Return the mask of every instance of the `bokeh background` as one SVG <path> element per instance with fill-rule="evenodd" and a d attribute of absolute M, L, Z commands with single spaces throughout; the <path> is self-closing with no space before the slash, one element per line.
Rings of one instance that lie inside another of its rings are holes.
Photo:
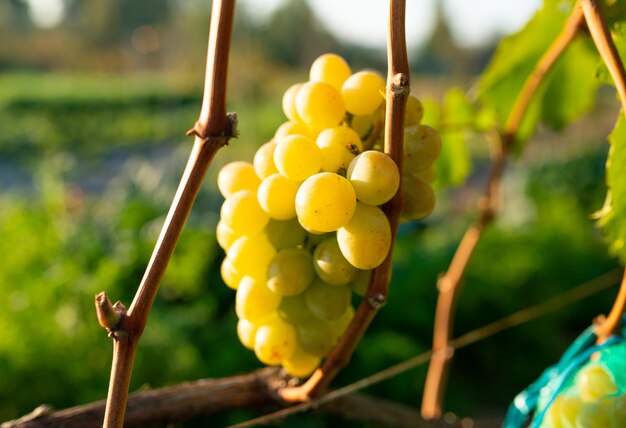
<path fill-rule="evenodd" d="M 210 0 L 0 0 L 0 393 L 0 421 L 18 417 L 44 402 L 60 408 L 104 398 L 107 389 L 112 345 L 96 321 L 92 296 L 105 289 L 112 299 L 129 303 L 140 281 L 190 149 L 191 140 L 184 135 L 197 119 L 201 101 Z M 130 389 L 162 386 L 199 378 L 228 376 L 254 370 L 260 363 L 236 341 L 233 291 L 224 286 L 218 274 L 223 253 L 213 236 L 222 200 L 214 181 L 220 166 L 234 159 L 250 160 L 257 147 L 269 140 L 284 118 L 280 102 L 284 89 L 306 78 L 308 64 L 320 53 L 338 52 L 356 69 L 373 68 L 385 72 L 385 1 L 243 0 L 238 3 L 229 71 L 228 109 L 239 114 L 240 137 L 218 153 L 176 250 L 140 344 Z M 462 333 L 560 293 L 617 267 L 591 217 L 605 199 L 604 168 L 608 147 L 606 139 L 619 108 L 611 92 L 600 92 L 596 111 L 558 135 L 542 129 L 508 168 L 504 185 L 505 207 L 496 224 L 485 234 L 470 265 L 458 309 L 456 332 Z M 463 184 L 438 189 L 438 208 L 426 221 L 402 226 L 398 241 L 389 303 L 379 314 L 336 385 L 354 381 L 430 348 L 438 273 L 444 271 L 465 228 L 473 218 L 488 167 L 487 141 L 474 137 L 466 142 L 471 154 L 471 173 Z M 534 379 L 597 314 L 609 311 L 616 288 L 457 352 L 448 390 L 447 409 L 461 416 L 501 418 L 513 395 Z M 456 85 L 471 94 L 477 75 L 485 68 L 499 38 L 521 27 L 539 6 L 540 1 L 408 1 L 408 40 L 414 93 L 424 100 L 440 101 L 447 89 Z M 419 407 L 425 371 L 422 367 L 370 388 L 365 392 Z M 326 416 L 304 415 L 284 422 L 298 427 L 349 426 Z M 211 426 L 219 426 L 255 415 L 251 410 L 211 416 Z M 207 419 L 197 418 L 184 426 L 206 425 Z"/>

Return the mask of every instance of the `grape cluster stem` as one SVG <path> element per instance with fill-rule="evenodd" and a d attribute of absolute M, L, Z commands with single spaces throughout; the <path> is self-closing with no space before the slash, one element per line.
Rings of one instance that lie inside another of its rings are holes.
<path fill-rule="evenodd" d="M 213 0 L 212 15 L 209 35 L 205 85 L 201 112 L 198 120 L 189 134 L 195 136 L 194 144 L 183 175 L 143 278 L 129 310 L 114 311 L 106 297 L 96 297 L 97 312 L 103 325 L 111 334 L 114 340 L 113 359 L 103 426 L 107 428 L 119 427 L 123 426 L 131 374 L 136 350 L 162 279 L 208 168 L 217 151 L 229 141 L 234 135 L 236 116 L 226 114 L 226 91 L 227 69 L 234 14 L 234 0 Z M 115 317 L 116 313 L 120 315 L 116 321 Z"/>
<path fill-rule="evenodd" d="M 496 142 L 491 153 L 492 162 L 484 195 L 478 202 L 479 218 L 469 226 L 457 248 L 447 271 L 438 278 L 437 285 L 439 293 L 435 317 L 433 339 L 433 357 L 429 366 L 425 383 L 421 410 L 422 416 L 426 419 L 440 419 L 443 415 L 445 389 L 455 349 L 451 345 L 456 304 L 462 287 L 462 279 L 474 251 L 486 227 L 493 222 L 501 206 L 501 183 L 508 157 L 514 147 L 517 133 L 530 104 L 540 85 L 566 49 L 584 26 L 583 12 L 580 5 L 576 5 L 566 21 L 562 30 L 539 60 L 520 91 L 502 130 L 492 134 Z"/>

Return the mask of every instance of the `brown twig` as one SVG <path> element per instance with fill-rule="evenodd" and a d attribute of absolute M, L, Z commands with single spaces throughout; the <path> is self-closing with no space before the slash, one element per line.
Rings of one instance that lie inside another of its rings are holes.
<path fill-rule="evenodd" d="M 347 365 L 358 343 L 378 311 L 386 302 L 390 278 L 392 251 L 399 222 L 399 217 L 402 206 L 402 195 L 400 189 L 393 198 L 383 207 L 391 227 L 392 237 L 391 249 L 382 264 L 374 270 L 368 290 L 353 319 L 340 340 L 330 353 L 324 362 L 303 385 L 283 388 L 279 392 L 283 399 L 290 402 L 305 401 L 312 397 L 321 395 L 340 370 Z M 388 36 L 388 68 L 385 128 L 385 151 L 396 163 L 401 172 L 402 158 L 404 115 L 406 100 L 410 92 L 409 69 L 406 49 L 405 30 L 405 0 L 390 0 L 389 7 Z"/>
<path fill-rule="evenodd" d="M 128 312 L 121 311 L 119 321 L 114 326 L 106 325 L 114 339 L 113 358 L 104 422 L 105 427 L 122 427 L 135 353 L 140 337 L 146 325 L 148 317 L 162 279 L 208 168 L 218 149 L 227 144 L 233 133 L 233 118 L 227 115 L 225 104 L 227 68 L 234 11 L 234 0 L 214 0 L 208 46 L 208 54 L 203 102 L 200 116 L 194 127 L 188 134 L 195 136 L 193 148 L 146 271 Z M 98 304 L 98 297 L 96 304 L 99 320 L 108 319 L 106 311 L 109 305 Z"/>
<path fill-rule="evenodd" d="M 584 18 L 580 7 L 575 7 L 560 33 L 542 56 L 525 82 L 510 112 L 499 139 L 501 143 L 492 154 L 492 164 L 484 195 L 479 201 L 480 216 L 466 231 L 453 257 L 447 272 L 440 276 L 437 283 L 439 293 L 436 310 L 433 340 L 433 350 L 435 354 L 430 364 L 425 383 L 421 414 L 427 419 L 440 418 L 443 413 L 443 402 L 446 383 L 454 350 L 450 345 L 453 329 L 453 320 L 457 298 L 461 289 L 461 281 L 473 253 L 485 229 L 494 219 L 501 206 L 500 195 L 501 181 L 508 156 L 515 143 L 517 133 L 523 118 L 534 95 L 547 74 L 580 30 Z"/>
<path fill-rule="evenodd" d="M 622 113 L 626 115 L 626 72 L 623 64 L 606 23 L 600 4 L 594 0 L 581 0 L 582 8 L 586 23 L 595 45 L 614 82 L 622 104 Z M 602 342 L 619 330 L 622 323 L 622 316 L 626 307 L 626 269 L 620 290 L 614 304 L 608 317 L 600 317 L 596 322 L 596 333 L 598 336 L 598 341 Z"/>

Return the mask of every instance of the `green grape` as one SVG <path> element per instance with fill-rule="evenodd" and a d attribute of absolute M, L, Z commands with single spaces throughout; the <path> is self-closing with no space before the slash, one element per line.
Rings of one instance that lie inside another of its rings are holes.
<path fill-rule="evenodd" d="M 278 141 L 274 153 L 274 161 L 277 168 L 280 173 L 287 178 L 297 181 L 301 181 L 314 174 L 320 171 L 323 159 L 322 154 L 312 138 L 300 135 L 290 135 Z"/>
<path fill-rule="evenodd" d="M 404 129 L 403 162 L 404 171 L 408 173 L 420 171 L 427 168 L 433 164 L 439 155 L 441 148 L 441 139 L 438 133 L 431 127 L 424 125 L 411 126 Z"/>
<path fill-rule="evenodd" d="M 407 99 L 405 110 L 404 127 L 408 127 L 420 124 L 424 114 L 423 106 L 421 102 L 416 96 L 410 95 Z"/>
<path fill-rule="evenodd" d="M 342 86 L 341 92 L 347 111 L 354 115 L 367 115 L 373 113 L 382 103 L 384 99 L 383 96 L 385 92 L 385 82 L 379 74 L 373 71 L 360 71 L 348 77 Z"/>
<path fill-rule="evenodd" d="M 247 190 L 256 191 L 260 183 L 260 180 L 256 174 L 254 167 L 251 163 L 242 161 L 235 161 L 227 164 L 220 169 L 217 179 L 218 188 L 221 194 L 226 198 L 227 198 L 238 191 Z"/>
<path fill-rule="evenodd" d="M 261 146 L 256 152 L 254 158 L 253 163 L 256 174 L 261 180 L 273 174 L 278 173 L 278 170 L 274 162 L 274 153 L 276 145 L 276 141 L 269 141 Z"/>
<path fill-rule="evenodd" d="M 350 67 L 342 57 L 336 54 L 328 53 L 318 57 L 312 64 L 309 75 L 311 81 L 318 82 L 323 82 L 335 87 L 339 92 L 344 82 L 352 73 Z"/>
<path fill-rule="evenodd" d="M 370 281 L 372 273 L 372 270 L 358 270 L 351 284 L 352 290 L 358 295 L 362 297 L 366 294 Z"/>
<path fill-rule="evenodd" d="M 296 247 L 304 244 L 305 240 L 307 236 L 307 232 L 301 226 L 296 218 L 284 221 L 270 219 L 263 232 L 276 250 L 282 250 L 288 248 Z"/>
<path fill-rule="evenodd" d="M 262 209 L 268 214 L 270 218 L 278 220 L 288 220 L 296 217 L 295 204 L 295 199 L 296 193 L 301 183 L 300 181 L 291 180 L 280 174 L 272 174 L 261 182 L 257 191 L 257 195 L 258 201 Z"/>
<path fill-rule="evenodd" d="M 222 262 L 220 270 L 222 278 L 225 284 L 231 289 L 236 290 L 242 277 L 234 268 L 231 261 L 226 256 Z"/>
<path fill-rule="evenodd" d="M 315 274 L 314 271 L 311 254 L 307 251 L 295 248 L 282 250 L 277 253 L 270 263 L 267 272 L 267 283 L 269 288 L 275 293 L 282 296 L 291 296 L 296 295 L 304 291 L 312 282 Z"/>
<path fill-rule="evenodd" d="M 273 140 L 277 141 L 289 135 L 302 135 L 307 136 L 313 138 L 315 137 L 314 133 L 301 122 L 295 122 L 287 121 L 280 125 L 277 129 L 274 135 Z"/>
<path fill-rule="evenodd" d="M 350 123 L 351 128 L 358 134 L 361 139 L 365 139 L 369 135 L 372 130 L 374 126 L 374 118 L 372 114 L 368 115 L 358 115 L 352 116 Z"/>
<path fill-rule="evenodd" d="M 244 276 L 240 282 L 236 293 L 235 306 L 238 318 L 243 318 L 253 322 L 259 321 L 275 313 L 281 302 L 282 297 L 274 293 L 269 289 L 264 281 L 248 276 Z"/>
<path fill-rule="evenodd" d="M 311 354 L 321 357 L 326 356 L 333 346 L 336 335 L 331 325 L 327 321 L 314 317 L 312 317 L 295 325 L 298 342 L 302 349 Z"/>
<path fill-rule="evenodd" d="M 305 351 L 300 347 L 298 345 L 289 358 L 287 358 L 282 361 L 282 366 L 289 375 L 301 378 L 305 378 L 312 374 L 319 366 L 321 362 L 321 358 Z"/>
<path fill-rule="evenodd" d="M 318 276 L 327 283 L 333 285 L 345 285 L 352 281 L 358 270 L 347 261 L 341 252 L 335 235 L 321 242 L 316 248 L 313 255 L 313 265 Z"/>
<path fill-rule="evenodd" d="M 345 178 L 333 173 L 323 172 L 307 178 L 300 187 L 296 195 L 296 212 L 301 225 L 309 231 L 321 233 L 334 231 L 349 221 L 354 212 L 356 204 L 356 197 L 353 187 Z"/>
<path fill-rule="evenodd" d="M 277 316 L 272 316 L 260 322 L 255 336 L 254 349 L 256 355 L 259 360 L 265 364 L 270 365 L 278 365 L 284 360 L 292 355 L 296 347 L 297 342 L 295 330 L 292 326 L 285 322 Z"/>
<path fill-rule="evenodd" d="M 581 399 L 585 402 L 593 402 L 605 396 L 617 393 L 618 389 L 612 376 L 603 365 L 597 364 L 589 364 L 582 368 L 577 375 L 575 383 Z"/>
<path fill-rule="evenodd" d="M 307 126 L 314 130 L 319 130 L 338 125 L 344 118 L 346 110 L 341 95 L 337 89 L 327 83 L 310 81 L 303 84 L 297 92 L 296 101 L 296 106 L 297 112 Z"/>
<path fill-rule="evenodd" d="M 285 115 L 291 122 L 298 123 L 298 122 L 302 123 L 303 122 L 297 111 L 296 106 L 296 96 L 303 84 L 304 83 L 296 83 L 287 89 L 283 96 L 282 101 L 282 105 L 283 111 Z"/>
<path fill-rule="evenodd" d="M 401 217 L 406 220 L 419 220 L 424 218 L 431 214 L 435 206 L 436 198 L 434 191 L 430 185 L 420 178 L 413 174 L 403 174 L 402 188 L 403 198 L 403 207 L 401 213 Z"/>
<path fill-rule="evenodd" d="M 250 321 L 243 318 L 238 320 L 237 327 L 237 334 L 240 341 L 245 348 L 252 350 L 254 350 L 255 338 L 258 326 Z"/>
<path fill-rule="evenodd" d="M 277 310 L 279 316 L 288 323 L 295 325 L 302 323 L 306 321 L 314 316 L 307 306 L 303 293 L 293 296 L 287 296 L 282 299 L 279 307 Z"/>
<path fill-rule="evenodd" d="M 315 316 L 323 320 L 329 321 L 338 319 L 343 315 L 350 304 L 351 296 L 351 288 L 344 286 L 337 286 L 329 285 L 317 277 L 304 293 L 304 296 L 308 307 Z"/>
<path fill-rule="evenodd" d="M 342 253 L 347 260 L 354 266 L 360 269 L 372 269 L 381 264 L 389 252 L 391 244 L 391 229 L 388 221 L 385 215 L 379 208 L 358 202 L 354 214 L 349 222 L 337 231 L 337 240 Z"/>
<path fill-rule="evenodd" d="M 436 179 L 437 174 L 436 171 L 435 167 L 432 165 L 424 169 L 417 172 L 413 174 L 418 177 L 427 183 L 431 185 L 433 184 Z"/>
<path fill-rule="evenodd" d="M 355 314 L 355 311 L 351 304 L 349 305 L 344 313 L 337 320 L 333 320 L 329 322 L 329 323 L 332 328 L 334 332 L 334 336 L 336 337 L 335 344 L 339 340 L 352 320 Z"/>
<path fill-rule="evenodd" d="M 365 204 L 376 206 L 381 205 L 388 201 L 394 196 L 398 189 L 400 184 L 400 177 L 398 168 L 394 161 L 386 154 L 378 151 L 370 150 L 362 153 L 357 156 L 351 161 L 347 171 L 347 178 L 354 188 L 358 200 Z"/>
<path fill-rule="evenodd" d="M 337 235 L 333 233 L 312 233 L 308 232 L 307 235 L 305 247 L 308 250 L 312 252 L 320 243 L 327 239 L 331 237 L 335 237 Z"/>
<path fill-rule="evenodd" d="M 582 406 L 576 420 L 576 428 L 612 428 L 611 419 L 613 407 L 611 398 L 607 397 L 593 402 L 583 402 Z"/>
<path fill-rule="evenodd" d="M 227 256 L 231 262 L 234 269 L 239 275 L 247 275 L 265 279 L 268 265 L 276 253 L 274 248 L 265 234 L 260 234 L 252 236 L 244 236 L 235 241 L 228 251 Z"/>
<path fill-rule="evenodd" d="M 320 132 L 316 140 L 316 144 L 320 149 L 323 155 L 322 170 L 329 172 L 336 172 L 342 169 L 347 169 L 350 162 L 358 152 L 362 151 L 362 143 L 360 138 L 356 132 L 347 126 L 335 126 L 337 127 L 328 128 Z"/>
<path fill-rule="evenodd" d="M 618 427 L 626 427 L 626 394 L 622 394 L 613 398 L 613 413 L 612 411 L 613 419 L 613 426 L 617 428 Z"/>
<path fill-rule="evenodd" d="M 218 243 L 223 250 L 227 251 L 230 247 L 240 236 L 235 233 L 224 221 L 219 221 L 216 228 L 216 238 Z"/>
<path fill-rule="evenodd" d="M 265 226 L 269 220 L 269 216 L 261 207 L 258 202 L 256 192 L 248 190 L 242 190 L 229 196 L 222 205 L 220 213 L 221 220 L 237 235 L 251 235 L 260 232 Z"/>

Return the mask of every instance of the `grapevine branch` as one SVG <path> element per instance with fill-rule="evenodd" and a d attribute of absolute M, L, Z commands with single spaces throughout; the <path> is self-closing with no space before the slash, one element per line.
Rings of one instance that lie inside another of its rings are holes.
<path fill-rule="evenodd" d="M 396 194 L 384 207 L 384 211 L 390 223 L 392 236 L 391 248 L 383 263 L 373 271 L 368 289 L 351 322 L 340 340 L 328 355 L 323 364 L 303 385 L 283 388 L 278 392 L 283 399 L 289 402 L 306 401 L 312 397 L 321 395 L 341 369 L 347 365 L 358 343 L 378 311 L 386 302 L 390 278 L 392 251 L 399 222 L 400 211 L 402 207 L 402 194 L 399 189 Z M 406 100 L 410 92 L 409 69 L 406 49 L 405 28 L 405 0 L 390 0 L 389 7 L 388 34 L 388 67 L 385 126 L 385 151 L 396 163 L 401 172 L 402 158 L 404 115 Z"/>
<path fill-rule="evenodd" d="M 453 331 L 453 319 L 457 298 L 460 292 L 462 279 L 474 251 L 485 229 L 495 218 L 501 206 L 501 182 L 508 156 L 514 145 L 519 127 L 531 101 L 541 83 L 561 55 L 579 32 L 583 23 L 583 14 L 580 7 L 575 7 L 560 33 L 539 60 L 520 91 L 499 137 L 501 143 L 492 154 L 492 164 L 488 179 L 484 196 L 479 200 L 479 217 L 466 231 L 453 257 L 447 272 L 440 276 L 437 283 L 439 294 L 436 310 L 433 340 L 433 358 L 429 366 L 424 391 L 421 413 L 426 419 L 439 418 L 443 415 L 443 402 L 446 384 L 454 349 L 450 344 Z"/>
<path fill-rule="evenodd" d="M 611 76 L 614 82 L 622 104 L 622 111 L 626 116 L 626 74 L 622 60 L 613 41 L 602 12 L 599 2 L 592 0 L 581 0 L 582 8 L 587 26 L 598 51 L 608 69 Z M 626 269 L 620 290 L 611 311 L 607 317 L 599 317 L 596 324 L 596 333 L 598 336 L 598 341 L 602 342 L 620 328 L 622 316 L 626 307 Z"/>
<path fill-rule="evenodd" d="M 217 379 L 205 379 L 173 386 L 134 393 L 129 396 L 125 425 L 140 425 L 155 421 L 165 422 L 180 421 L 194 416 L 237 408 L 247 408 L 273 402 L 276 398 L 274 384 L 286 381 L 280 370 L 276 368 L 265 368 L 247 374 Z M 539 318 L 604 290 L 617 283 L 621 274 L 621 269 L 615 269 L 538 304 L 521 310 L 501 319 L 471 331 L 451 341 L 451 345 L 459 349 L 481 341 L 503 331 Z M 354 398 L 356 392 L 399 375 L 427 362 L 433 352 L 427 351 L 329 393 L 319 399 L 306 402 L 242 423 L 241 427 L 263 422 L 270 422 L 288 415 L 318 407 L 322 399 L 325 404 L 344 397 Z M 41 405 L 31 413 L 16 420 L 0 424 L 0 428 L 39 428 L 56 426 L 91 427 L 101 422 L 105 404 L 104 400 L 53 412 L 48 405 Z M 386 401 L 380 407 L 380 398 L 364 403 L 372 412 L 381 412 L 381 417 L 385 418 L 387 410 L 404 413 L 415 421 L 422 421 L 420 416 Z M 340 416 L 346 416 L 340 403 L 331 412 Z M 353 405 L 351 409 L 365 412 L 359 405 Z M 442 424 L 440 420 L 431 423 Z"/>
<path fill-rule="evenodd" d="M 114 339 L 113 358 L 104 422 L 105 427 L 123 427 L 128 391 L 136 349 L 141 335 L 146 325 L 149 314 L 160 284 L 188 216 L 198 193 L 207 170 L 218 149 L 225 145 L 233 135 L 235 116 L 227 115 L 225 104 L 227 69 L 234 10 L 234 0 L 214 0 L 209 37 L 205 85 L 201 112 L 198 120 L 188 134 L 195 136 L 194 145 L 176 193 L 143 278 L 128 312 L 120 302 L 113 306 L 103 292 L 96 296 L 96 309 L 99 321 L 109 332 Z"/>

